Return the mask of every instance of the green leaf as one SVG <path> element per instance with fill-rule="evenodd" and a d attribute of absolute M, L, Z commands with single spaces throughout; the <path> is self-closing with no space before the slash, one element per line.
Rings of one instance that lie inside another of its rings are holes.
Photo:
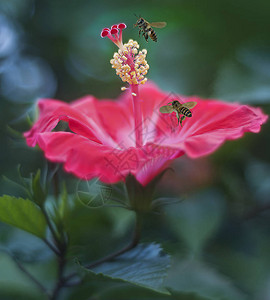
<path fill-rule="evenodd" d="M 31 185 L 32 185 L 33 196 L 33 200 L 39 205 L 41 205 L 45 202 L 47 194 L 47 193 L 43 187 L 42 188 L 40 176 L 41 175 L 40 168 L 32 179 Z"/>
<path fill-rule="evenodd" d="M 73 209 L 74 209 L 75 201 L 69 197 L 66 186 L 65 182 L 63 182 L 62 186 L 61 193 L 59 201 L 58 209 L 59 215 L 63 223 L 68 223 L 70 219 L 70 215 Z M 71 200 L 73 201 L 70 201 Z"/>
<path fill-rule="evenodd" d="M 27 199 L 18 198 L 6 195 L 0 197 L 0 221 L 19 228 L 35 235 L 41 238 L 45 238 L 46 226 L 46 222 L 44 217 L 41 211 L 34 203 Z"/>
<path fill-rule="evenodd" d="M 121 300 L 158 300 L 208 300 L 210 299 L 197 295 L 196 293 L 182 292 L 171 290 L 170 291 L 172 295 L 168 294 L 164 294 L 150 289 L 121 282 L 117 283 L 113 283 L 111 279 L 110 284 L 107 280 L 105 285 L 103 281 L 98 283 L 93 277 L 92 281 L 86 282 L 75 290 L 72 291 L 67 300 L 81 299 L 79 300 L 88 300 L 92 298 L 102 300 L 110 300 L 114 299 Z"/>
<path fill-rule="evenodd" d="M 95 275 L 87 282 L 84 281 L 80 286 L 75 289 L 73 289 L 67 299 L 70 300 L 78 299 L 83 300 L 95 299 L 104 300 L 110 300 L 114 299 L 121 300 L 159 300 L 208 300 L 210 299 L 200 296 L 195 293 L 174 291 L 170 289 L 171 294 L 166 294 L 139 286 L 121 282 L 120 281 L 117 283 L 111 280 L 103 281 L 97 281 L 97 275 Z"/>
<path fill-rule="evenodd" d="M 157 291 L 164 294 L 168 294 L 167 290 L 163 286 L 164 279 L 167 275 L 167 271 L 170 265 L 170 256 L 164 253 L 158 244 L 141 245 L 118 257 L 113 261 L 104 263 L 90 271 L 86 269 L 88 276 L 87 278 L 96 279 L 106 281 L 126 282 Z"/>

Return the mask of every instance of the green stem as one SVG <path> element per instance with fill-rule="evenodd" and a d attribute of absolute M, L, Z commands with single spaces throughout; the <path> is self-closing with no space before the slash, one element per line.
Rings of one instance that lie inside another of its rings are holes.
<path fill-rule="evenodd" d="M 65 252 L 66 251 L 64 251 L 61 256 L 58 257 L 58 280 L 56 284 L 54 289 L 50 298 L 50 300 L 55 300 L 57 299 L 62 288 L 65 284 L 64 271 L 66 265 Z"/>
<path fill-rule="evenodd" d="M 51 296 L 49 296 L 49 300 L 54 300 L 58 299 L 59 294 L 61 290 L 64 286 L 65 285 L 65 281 L 64 272 L 66 264 L 66 257 L 67 243 L 66 241 L 62 241 L 57 234 L 56 230 L 55 230 L 48 214 L 44 206 L 41 206 L 41 210 L 44 215 L 45 218 L 49 229 L 53 237 L 54 242 L 55 246 L 51 245 L 45 238 L 44 241 L 54 252 L 57 256 L 58 270 L 58 275 L 57 277 L 58 279 L 52 292 Z"/>
<path fill-rule="evenodd" d="M 58 256 L 60 255 L 60 253 L 57 248 L 56 248 L 45 238 L 43 239 L 42 239 L 45 244 Z"/>
<path fill-rule="evenodd" d="M 41 206 L 41 210 L 45 218 L 50 231 L 53 237 L 54 241 L 55 242 L 58 249 L 62 247 L 61 242 L 60 242 L 55 230 L 56 229 L 54 229 L 48 214 L 44 206 Z M 58 254 L 59 256 L 59 253 Z"/>

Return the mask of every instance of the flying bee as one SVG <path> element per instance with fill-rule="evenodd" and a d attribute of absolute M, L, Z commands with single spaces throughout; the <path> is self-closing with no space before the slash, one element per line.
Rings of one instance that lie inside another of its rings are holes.
<path fill-rule="evenodd" d="M 153 28 L 151 27 L 162 28 L 164 27 L 168 24 L 165 22 L 156 22 L 150 23 L 143 18 L 141 16 L 134 25 L 134 27 L 138 26 L 139 28 L 139 37 L 142 32 L 142 34 L 147 42 L 148 42 L 148 37 L 149 37 L 155 42 L 157 42 L 157 36 Z"/>
<path fill-rule="evenodd" d="M 197 102 L 190 102 L 182 103 L 182 105 L 179 101 L 175 100 L 167 104 L 173 104 L 160 107 L 160 112 L 163 113 L 169 113 L 176 112 L 177 117 L 179 126 L 179 121 L 182 127 L 182 122 L 184 121 L 186 117 L 192 117 L 192 113 L 191 113 L 190 109 L 194 108 L 197 104 Z M 181 117 L 179 116 L 182 115 Z"/>

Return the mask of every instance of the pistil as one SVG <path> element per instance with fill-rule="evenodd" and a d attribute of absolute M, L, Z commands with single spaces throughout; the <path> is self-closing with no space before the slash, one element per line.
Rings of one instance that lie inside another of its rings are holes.
<path fill-rule="evenodd" d="M 106 36 L 114 42 L 119 48 L 118 52 L 115 52 L 110 62 L 115 70 L 117 75 L 121 78 L 123 82 L 126 82 L 130 84 L 131 95 L 133 103 L 134 121 L 135 135 L 136 143 L 136 147 L 142 147 L 143 144 L 142 133 L 143 126 L 142 121 L 141 105 L 139 97 L 139 85 L 144 84 L 148 79 L 144 76 L 148 73 L 149 66 L 147 63 L 146 58 L 147 50 L 143 49 L 144 50 L 139 51 L 139 45 L 137 42 L 130 39 L 127 44 L 123 44 L 122 39 L 122 30 L 127 26 L 123 23 L 111 26 L 111 28 L 104 28 L 101 33 L 102 38 Z M 124 90 L 127 88 L 123 87 L 122 90 Z"/>

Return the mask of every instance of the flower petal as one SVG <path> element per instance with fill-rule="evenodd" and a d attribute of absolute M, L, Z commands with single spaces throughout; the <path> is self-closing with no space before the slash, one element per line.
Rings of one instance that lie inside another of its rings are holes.
<path fill-rule="evenodd" d="M 141 104 L 142 119 L 143 125 L 142 123 L 143 144 L 154 143 L 158 141 L 160 136 L 163 137 L 168 131 L 171 131 L 171 124 L 170 115 L 164 115 L 159 112 L 159 108 L 164 105 L 167 105 L 169 101 L 171 101 L 170 93 L 162 92 L 153 82 L 148 82 L 140 87 L 139 94 L 140 105 Z M 126 109 L 131 116 L 133 113 L 133 104 L 131 95 L 129 90 L 124 92 L 120 98 L 120 102 L 124 103 L 127 108 Z"/>
<path fill-rule="evenodd" d="M 64 169 L 68 172 L 74 173 L 77 177 L 87 180 L 97 177 L 102 181 L 106 183 L 115 183 L 119 181 L 123 181 L 128 174 L 133 174 L 141 184 L 145 185 L 167 166 L 171 160 L 184 154 L 176 149 L 161 147 L 158 145 L 146 145 L 143 149 L 133 148 L 128 148 L 124 150 L 119 150 L 93 142 L 84 137 L 68 132 L 47 132 L 39 134 L 37 141 L 40 147 L 44 152 L 46 158 L 54 162 L 64 163 Z"/>
<path fill-rule="evenodd" d="M 190 101 L 195 101 L 199 104 L 193 109 L 193 115 L 191 118 L 187 118 L 184 122 L 183 128 L 180 129 L 179 134 L 172 139 L 167 139 L 166 144 L 169 140 L 169 144 L 173 147 L 176 147 L 181 149 L 187 153 L 187 155 L 193 158 L 209 154 L 216 150 L 225 140 L 232 140 L 242 137 L 245 132 L 259 132 L 262 124 L 266 122 L 268 116 L 262 113 L 261 109 L 252 107 L 245 105 L 226 103 L 221 101 L 211 100 L 202 100 L 198 98 L 190 98 Z"/>
<path fill-rule="evenodd" d="M 129 114 L 127 108 L 121 103 L 113 101 L 99 101 L 97 105 L 99 112 L 100 121 L 104 129 L 117 143 L 121 148 L 125 148 L 135 146 L 135 142 L 133 138 L 132 139 L 132 134 L 134 130 L 134 123 L 133 114 Z"/>
<path fill-rule="evenodd" d="M 45 153 L 46 158 L 54 162 L 59 162 L 64 163 L 64 169 L 68 172 L 74 173 L 77 177 L 87 180 L 97 177 L 102 181 L 108 183 L 114 183 L 121 180 L 124 180 L 125 176 L 131 173 L 135 173 L 138 166 L 138 163 L 136 159 L 136 149 L 127 149 L 127 151 L 118 151 L 111 148 L 92 141 L 84 137 L 68 132 L 48 132 L 39 134 L 37 141 L 40 147 Z M 128 164 L 121 164 L 122 157 L 127 155 L 130 157 L 134 156 L 135 152 L 135 159 L 129 159 Z"/>
<path fill-rule="evenodd" d="M 138 170 L 135 175 L 137 180 L 143 185 L 147 184 L 157 175 L 167 167 L 168 167 L 171 162 L 175 159 L 183 155 L 185 153 L 174 148 L 168 147 L 164 147 L 160 145 L 156 144 L 147 144 L 142 148 L 145 156 L 147 158 Z"/>
<path fill-rule="evenodd" d="M 102 182 L 113 183 L 124 180 L 127 175 L 131 173 L 144 185 L 152 179 L 174 159 L 186 153 L 190 157 L 197 157 L 209 154 L 215 150 L 226 140 L 239 138 L 246 132 L 259 132 L 261 126 L 269 118 L 259 109 L 244 105 L 227 103 L 215 100 L 203 100 L 197 97 L 178 97 L 183 102 L 196 101 L 197 105 L 192 110 L 192 117 L 184 120 L 183 127 L 174 125 L 173 120 L 177 121 L 175 113 L 167 114 L 161 114 L 158 109 L 172 100 L 167 93 L 162 92 L 153 83 L 148 83 L 141 87 L 139 96 L 143 118 L 142 128 L 143 132 L 143 146 L 135 149 L 133 106 L 130 90 L 124 93 L 117 102 L 106 99 L 99 101 L 92 96 L 88 96 L 68 104 L 56 100 L 46 99 L 39 101 L 40 117 L 31 129 L 25 135 L 28 145 L 33 147 L 37 142 L 48 159 L 57 162 L 63 163 L 66 171 L 71 172 L 81 179 L 89 179 L 98 177 Z M 60 120 L 68 122 L 71 132 L 51 132 Z"/>
<path fill-rule="evenodd" d="M 40 115 L 38 120 L 30 130 L 24 134 L 25 137 L 29 146 L 35 146 L 37 139 L 38 134 L 42 132 L 50 132 L 55 128 L 59 121 L 66 121 L 69 125 L 70 130 L 76 133 L 86 137 L 97 142 L 100 142 L 99 138 L 96 137 L 96 130 L 98 126 L 91 120 L 68 104 L 60 101 L 48 99 L 43 99 L 38 102 L 38 104 L 40 111 Z"/>

